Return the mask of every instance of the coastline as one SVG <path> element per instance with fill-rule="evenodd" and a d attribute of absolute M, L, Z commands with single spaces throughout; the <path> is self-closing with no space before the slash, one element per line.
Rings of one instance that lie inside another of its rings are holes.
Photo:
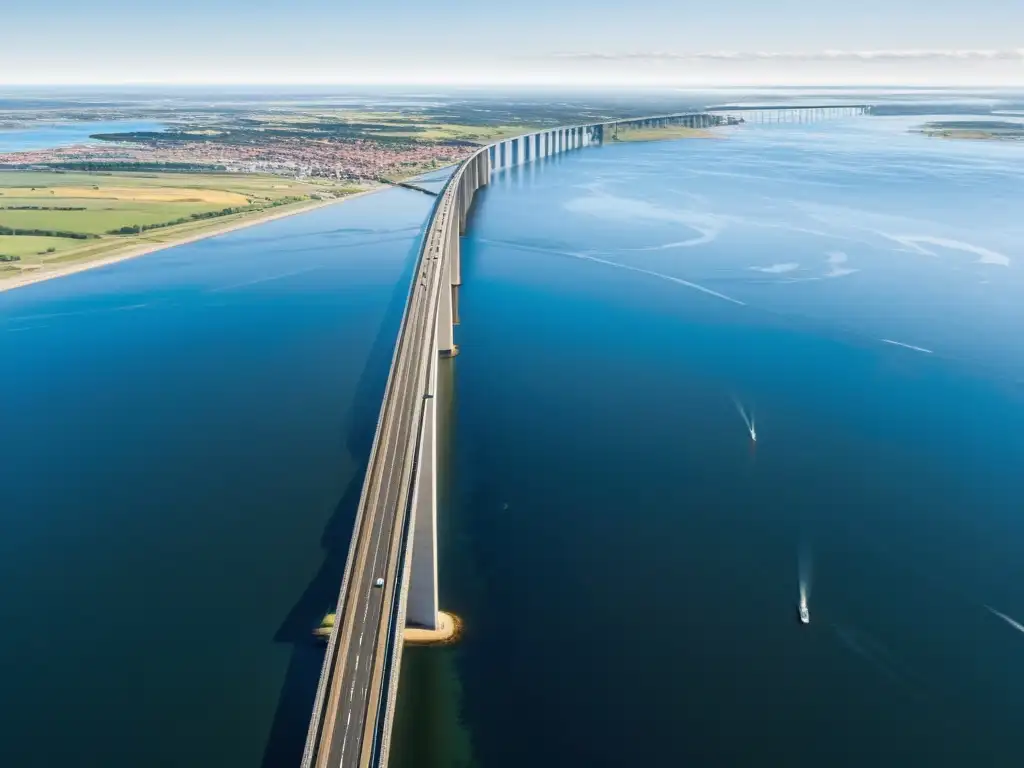
<path fill-rule="evenodd" d="M 197 233 L 191 234 L 183 233 L 183 237 L 165 242 L 151 242 L 143 244 L 126 245 L 124 250 L 93 260 L 87 260 L 0 281 L 0 293 L 53 279 L 67 276 L 99 267 L 107 266 L 170 248 L 191 243 L 271 221 L 296 215 L 379 192 L 390 187 L 381 186 L 376 188 L 362 191 L 331 200 L 319 201 L 281 211 L 271 211 L 264 216 L 254 215 Z"/>

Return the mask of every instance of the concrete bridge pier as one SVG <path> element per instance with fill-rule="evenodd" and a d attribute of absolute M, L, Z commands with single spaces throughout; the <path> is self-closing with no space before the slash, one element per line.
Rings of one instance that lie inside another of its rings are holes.
<path fill-rule="evenodd" d="M 437 419 L 436 405 L 438 360 L 435 354 L 428 379 L 428 390 L 424 396 L 423 426 L 420 433 L 419 461 L 414 490 L 411 566 L 406 613 L 406 625 L 433 631 L 440 629 L 437 566 Z"/>
<path fill-rule="evenodd" d="M 438 367 L 440 359 L 457 355 L 453 326 L 457 321 L 457 292 L 461 279 L 460 234 L 464 231 L 476 191 L 489 182 L 491 153 L 483 152 L 473 158 L 463 173 L 464 182 L 460 185 L 441 239 L 442 276 L 436 325 L 435 342 L 424 398 L 423 424 L 419 440 L 419 458 L 412 503 L 413 513 L 412 546 L 407 604 L 405 618 L 408 627 L 436 632 L 452 632 L 453 626 L 442 626 L 447 617 L 439 610 L 437 555 L 437 487 L 438 483 L 437 416 Z"/>

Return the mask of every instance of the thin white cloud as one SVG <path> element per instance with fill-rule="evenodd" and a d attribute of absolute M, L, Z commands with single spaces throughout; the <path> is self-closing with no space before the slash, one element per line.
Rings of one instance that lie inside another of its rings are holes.
<path fill-rule="evenodd" d="M 729 51 L 681 52 L 573 52 L 555 53 L 552 57 L 562 59 L 628 61 L 733 61 L 737 62 L 774 60 L 783 61 L 850 61 L 859 62 L 916 60 L 935 61 L 1024 61 L 1024 48 L 1000 50 L 970 49 L 912 49 L 852 51 L 832 50 L 804 52 L 788 51 L 755 51 L 749 52 Z"/>

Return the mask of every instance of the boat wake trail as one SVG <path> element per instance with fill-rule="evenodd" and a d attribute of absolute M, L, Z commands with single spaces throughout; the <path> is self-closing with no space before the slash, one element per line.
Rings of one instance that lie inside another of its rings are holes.
<path fill-rule="evenodd" d="M 751 437 L 752 440 L 756 441 L 756 431 L 753 411 L 748 415 L 740 401 L 734 395 L 733 400 L 739 414 L 743 420 Z"/>
<path fill-rule="evenodd" d="M 1024 634 L 1024 625 L 1023 625 L 1015 620 L 999 611 L 998 611 L 991 607 L 986 605 L 985 608 L 995 615 L 1003 620 L 1008 624 Z"/>
<path fill-rule="evenodd" d="M 844 648 L 865 662 L 902 692 L 922 704 L 937 697 L 938 693 L 928 680 L 918 674 L 887 647 L 864 631 L 847 626 L 832 623 L 831 627 L 840 643 Z"/>
<path fill-rule="evenodd" d="M 889 339 L 881 339 L 882 342 L 896 346 L 928 354 L 935 354 L 932 350 L 918 346 L 905 343 Z"/>
<path fill-rule="evenodd" d="M 810 596 L 812 576 L 812 559 L 810 546 L 805 543 L 801 545 L 798 561 L 798 571 L 800 595 L 800 600 L 802 605 L 806 606 Z"/>

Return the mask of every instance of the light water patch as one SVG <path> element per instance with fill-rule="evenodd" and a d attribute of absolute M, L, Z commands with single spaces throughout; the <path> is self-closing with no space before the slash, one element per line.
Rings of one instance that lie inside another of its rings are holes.
<path fill-rule="evenodd" d="M 1011 259 L 1003 253 L 978 245 L 953 238 L 931 235 L 907 234 L 892 234 L 900 229 L 938 227 L 937 223 L 925 220 L 848 207 L 795 201 L 790 201 L 795 208 L 802 211 L 812 219 L 836 228 L 864 232 L 903 246 L 900 251 L 935 257 L 942 255 L 935 248 L 969 253 L 978 257 L 977 263 L 1005 266 L 1009 266 Z"/>
<path fill-rule="evenodd" d="M 880 234 L 889 239 L 899 243 L 914 252 L 939 258 L 939 253 L 932 249 L 926 248 L 925 244 L 947 249 L 970 253 L 979 257 L 977 263 L 1005 266 L 1009 266 L 1011 261 L 1008 256 L 984 247 L 956 240 L 926 235 L 894 235 L 882 232 Z"/>
<path fill-rule="evenodd" d="M 765 267 L 752 266 L 747 269 L 769 274 L 779 274 L 793 271 L 799 268 L 799 263 L 788 262 L 790 263 L 780 263 Z"/>
<path fill-rule="evenodd" d="M 537 253 L 544 253 L 589 261 L 628 271 L 644 274 L 691 288 L 698 291 L 741 306 L 747 306 L 744 302 L 699 284 L 666 274 L 605 259 L 591 255 L 572 251 L 549 248 L 525 243 L 481 238 L 478 242 L 501 245 L 507 247 Z"/>
<path fill-rule="evenodd" d="M 848 261 L 847 253 L 836 251 L 827 253 L 827 259 L 830 269 L 823 277 L 830 278 L 840 277 L 855 273 L 858 269 L 841 266 Z"/>
<path fill-rule="evenodd" d="M 589 196 L 570 199 L 564 206 L 569 211 L 607 220 L 645 221 L 677 223 L 687 227 L 698 233 L 693 237 L 653 246 L 623 250 L 638 251 L 647 251 L 698 246 L 715 240 L 726 227 L 726 218 L 718 215 L 687 209 L 669 208 L 638 199 L 621 197 L 605 194 L 596 194 Z"/>
<path fill-rule="evenodd" d="M 688 287 L 711 296 L 745 307 L 746 303 L 734 298 L 696 283 L 655 271 L 611 261 L 597 257 L 579 253 L 567 253 L 566 255 L 581 259 L 603 264 L 621 269 L 651 276 Z"/>

